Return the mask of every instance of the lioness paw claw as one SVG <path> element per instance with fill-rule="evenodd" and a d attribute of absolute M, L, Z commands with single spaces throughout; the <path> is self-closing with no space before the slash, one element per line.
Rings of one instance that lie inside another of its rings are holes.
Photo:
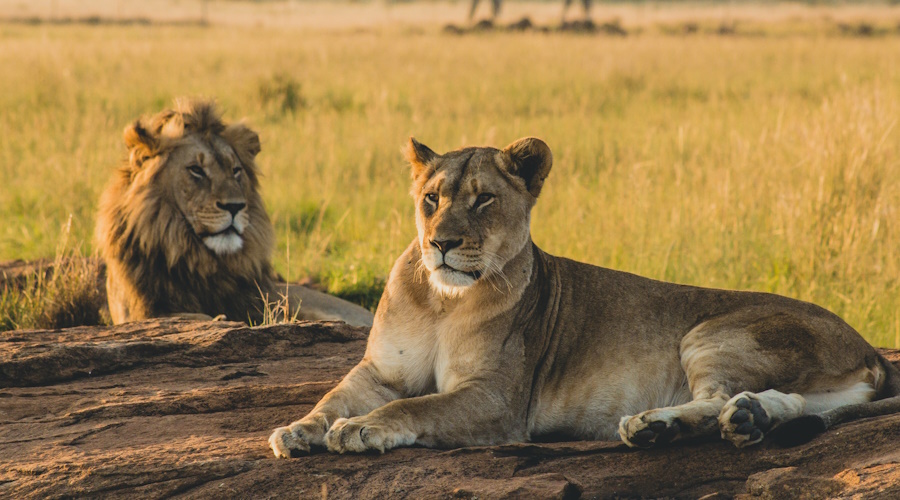
<path fill-rule="evenodd" d="M 275 430 L 268 440 L 270 446 L 273 451 L 276 458 L 294 458 L 308 454 L 310 450 L 309 444 L 305 442 L 288 427 L 282 427 Z"/>
<path fill-rule="evenodd" d="M 627 416 L 620 419 L 619 434 L 623 441 L 630 447 L 649 448 L 655 445 L 667 443 L 675 440 L 681 431 L 678 420 L 668 415 L 661 414 L 657 411 L 655 416 L 649 411 L 636 416 Z"/>
<path fill-rule="evenodd" d="M 371 450 L 377 450 L 383 453 L 385 449 L 385 439 L 383 433 L 374 427 L 370 427 L 354 419 L 341 418 L 337 420 L 325 435 L 325 444 L 330 451 L 342 453 L 350 452 L 359 453 Z"/>
<path fill-rule="evenodd" d="M 322 414 L 315 414 L 306 417 L 285 427 L 277 428 L 269 438 L 269 444 L 277 458 L 297 457 L 309 454 L 313 447 L 323 446 L 323 438 L 328 425 L 328 418 Z"/>
<path fill-rule="evenodd" d="M 772 421 L 768 413 L 753 393 L 744 392 L 731 399 L 723 408 L 719 417 L 719 422 L 722 438 L 731 442 L 738 447 L 749 446 L 761 442 L 765 435 L 772 428 Z"/>

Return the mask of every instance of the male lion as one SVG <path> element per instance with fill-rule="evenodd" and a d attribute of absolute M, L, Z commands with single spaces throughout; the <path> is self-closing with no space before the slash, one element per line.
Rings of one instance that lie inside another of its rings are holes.
<path fill-rule="evenodd" d="M 263 296 L 272 301 L 285 289 L 276 286 L 270 259 L 275 234 L 258 191 L 258 172 L 254 161 L 261 148 L 257 134 L 241 123 L 224 124 L 211 101 L 179 99 L 174 110 L 166 110 L 151 118 L 139 119 L 125 129 L 124 138 L 129 151 L 128 162 L 118 170 L 102 196 L 96 231 L 97 244 L 107 264 L 107 289 L 110 314 L 115 323 L 169 315 L 204 318 L 223 314 L 231 320 L 261 321 L 265 307 Z M 293 286 L 287 290 L 295 308 L 302 299 L 301 319 L 340 319 L 356 325 L 372 325 L 372 314 L 361 307 L 303 287 Z"/>
<path fill-rule="evenodd" d="M 666 283 L 548 255 L 533 244 L 530 235 L 530 212 L 551 169 L 552 155 L 545 142 L 528 137 L 501 149 L 467 148 L 439 155 L 411 138 L 407 153 L 412 169 L 418 236 L 393 266 L 362 361 L 301 420 L 275 430 L 268 441 L 277 457 L 290 457 L 320 444 L 335 452 L 361 452 L 415 444 L 444 447 L 497 444 L 559 434 L 578 439 L 621 439 L 630 446 L 638 447 L 719 434 L 739 447 L 759 443 L 768 432 L 796 417 L 841 408 L 815 417 L 797 430 L 827 426 L 848 417 L 900 410 L 900 397 L 873 404 L 867 401 L 900 395 L 900 373 L 836 315 L 814 305 L 771 294 L 714 290 Z"/>

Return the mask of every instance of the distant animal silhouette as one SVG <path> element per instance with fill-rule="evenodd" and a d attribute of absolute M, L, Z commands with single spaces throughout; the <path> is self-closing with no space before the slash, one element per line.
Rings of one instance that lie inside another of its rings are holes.
<path fill-rule="evenodd" d="M 495 19 L 499 14 L 500 9 L 502 4 L 502 0 L 491 0 L 492 4 L 492 12 L 491 19 Z M 472 21 L 473 19 L 479 3 L 479 0 L 472 0 L 472 2 L 469 14 L 469 20 Z"/>
<path fill-rule="evenodd" d="M 502 0 L 491 0 L 492 6 L 492 14 L 491 19 L 494 20 L 498 16 L 502 6 Z M 585 19 L 590 17 L 590 11 L 592 0 L 581 0 L 583 7 Z M 480 0 L 472 0 L 469 16 L 469 21 L 473 20 Z M 574 0 L 564 0 L 564 8 L 562 14 L 563 21 L 565 21 L 566 14 Z"/>

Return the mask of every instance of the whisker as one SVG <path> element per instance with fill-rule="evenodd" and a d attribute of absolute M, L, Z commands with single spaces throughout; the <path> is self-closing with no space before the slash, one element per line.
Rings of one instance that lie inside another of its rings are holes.
<path fill-rule="evenodd" d="M 506 284 L 508 292 L 512 292 L 513 286 L 511 282 L 506 275 L 503 270 L 499 263 L 493 263 L 497 269 L 498 274 L 503 280 Z"/>
<path fill-rule="evenodd" d="M 419 259 L 416 264 L 416 269 L 414 273 L 414 279 L 416 283 L 420 283 L 424 282 L 424 277 L 427 269 L 422 259 Z"/>
<path fill-rule="evenodd" d="M 501 292 L 494 283 L 495 280 L 499 283 L 500 278 L 506 283 L 507 292 L 512 292 L 512 284 L 506 276 L 501 265 L 499 264 L 500 256 L 491 252 L 483 252 L 484 259 L 483 260 L 487 270 L 491 271 L 488 275 L 488 281 L 496 291 Z"/>

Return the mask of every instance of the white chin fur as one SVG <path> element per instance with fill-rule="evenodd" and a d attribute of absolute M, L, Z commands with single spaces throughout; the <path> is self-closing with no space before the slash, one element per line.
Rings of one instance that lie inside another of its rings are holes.
<path fill-rule="evenodd" d="M 239 251 L 243 245 L 243 240 L 241 236 L 233 232 L 227 232 L 229 233 L 219 235 L 204 237 L 203 241 L 206 246 L 218 255 L 224 255 L 233 253 Z"/>
<path fill-rule="evenodd" d="M 248 210 L 241 210 L 233 219 L 232 224 L 239 234 L 242 234 L 247 225 L 249 225 L 249 217 Z"/>
<path fill-rule="evenodd" d="M 474 278 L 462 273 L 445 269 L 438 269 L 430 272 L 429 282 L 433 289 L 443 296 L 453 298 L 459 297 L 473 285 L 476 281 Z"/>

